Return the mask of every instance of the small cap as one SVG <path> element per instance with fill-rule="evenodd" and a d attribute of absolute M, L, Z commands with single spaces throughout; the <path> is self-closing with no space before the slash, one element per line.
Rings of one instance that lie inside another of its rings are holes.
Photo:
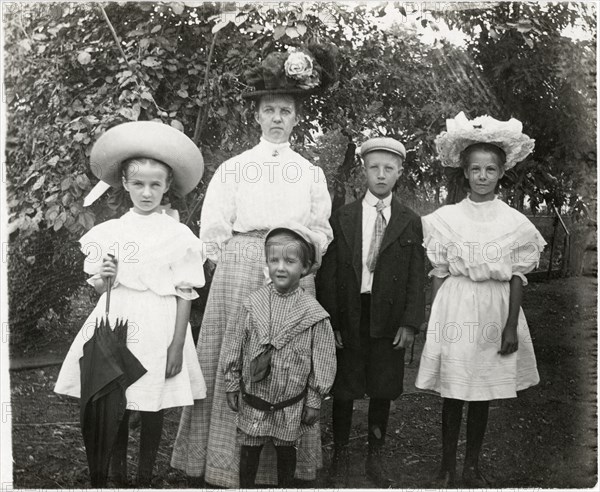
<path fill-rule="evenodd" d="M 294 221 L 289 221 L 273 228 L 268 232 L 265 238 L 265 243 L 275 233 L 284 231 L 287 232 L 291 232 L 305 241 L 311 248 L 313 254 L 313 258 L 311 258 L 312 265 L 308 273 L 314 273 L 320 267 L 322 256 L 322 249 L 320 243 L 320 239 L 318 235 L 305 226 Z"/>
<path fill-rule="evenodd" d="M 369 152 L 378 150 L 383 151 L 387 151 L 398 155 L 404 159 L 406 158 L 406 151 L 404 146 L 401 142 L 389 137 L 378 137 L 376 138 L 372 138 L 363 143 L 360 149 L 360 154 L 363 158 Z"/>

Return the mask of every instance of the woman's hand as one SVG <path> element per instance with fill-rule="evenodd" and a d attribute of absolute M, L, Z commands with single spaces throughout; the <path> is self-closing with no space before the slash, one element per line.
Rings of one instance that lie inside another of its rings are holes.
<path fill-rule="evenodd" d="M 229 407 L 232 411 L 237 412 L 239 411 L 239 392 L 235 391 L 237 392 L 227 392 L 226 395 L 227 403 Z"/>
<path fill-rule="evenodd" d="M 183 346 L 175 343 L 171 343 L 168 349 L 167 353 L 166 378 L 170 378 L 180 373 L 182 369 L 183 357 Z"/>
<path fill-rule="evenodd" d="M 517 323 L 508 323 L 506 324 L 502 333 L 502 339 L 501 348 L 498 353 L 501 355 L 508 355 L 513 353 L 518 350 Z"/>
<path fill-rule="evenodd" d="M 304 406 L 303 408 L 301 421 L 305 424 L 310 426 L 314 424 L 319 418 L 320 413 L 320 409 L 316 409 L 308 406 Z"/>

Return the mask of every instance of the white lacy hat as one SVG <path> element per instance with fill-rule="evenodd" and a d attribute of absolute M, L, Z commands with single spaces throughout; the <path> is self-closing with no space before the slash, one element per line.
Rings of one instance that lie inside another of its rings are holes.
<path fill-rule="evenodd" d="M 435 140 L 436 149 L 445 167 L 460 167 L 460 153 L 474 143 L 489 143 L 497 146 L 505 152 L 506 156 L 505 169 L 509 169 L 524 159 L 533 151 L 535 141 L 522 132 L 522 123 L 513 117 L 508 121 L 500 121 L 486 115 L 470 120 L 465 116 L 464 112 L 460 112 L 455 118 L 446 120 L 447 130 L 440 133 Z"/>

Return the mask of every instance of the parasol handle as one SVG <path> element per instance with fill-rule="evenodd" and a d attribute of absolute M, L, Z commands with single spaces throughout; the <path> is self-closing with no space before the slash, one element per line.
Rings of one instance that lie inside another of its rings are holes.
<path fill-rule="evenodd" d="M 106 279 L 106 284 L 107 288 L 106 293 L 106 303 L 105 314 L 107 321 L 108 319 L 110 303 L 110 297 L 112 285 L 112 277 L 111 279 L 110 277 Z"/>
<path fill-rule="evenodd" d="M 110 298 L 112 286 L 112 278 L 107 276 L 106 281 L 106 288 L 107 286 L 106 295 L 106 303 L 105 314 L 107 321 L 108 319 L 110 304 Z M 109 257 L 114 260 L 115 256 L 111 254 L 108 254 Z"/>

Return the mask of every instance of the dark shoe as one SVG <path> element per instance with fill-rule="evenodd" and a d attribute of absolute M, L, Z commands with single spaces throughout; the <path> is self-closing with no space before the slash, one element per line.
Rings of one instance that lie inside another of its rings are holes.
<path fill-rule="evenodd" d="M 373 447 L 370 446 L 366 462 L 365 469 L 367 477 L 379 488 L 389 488 L 393 484 L 392 480 L 388 477 L 387 471 L 383 463 L 383 454 L 381 446 Z"/>
<path fill-rule="evenodd" d="M 142 489 L 146 489 L 153 488 L 152 483 L 152 477 L 140 477 L 138 476 L 136 484 L 136 488 Z"/>
<path fill-rule="evenodd" d="M 349 446 L 346 444 L 335 446 L 332 460 L 329 472 L 329 479 L 332 488 L 348 488 L 349 469 L 350 471 L 349 462 Z"/>
<path fill-rule="evenodd" d="M 128 488 L 129 483 L 127 469 L 127 460 L 126 449 L 124 453 L 114 453 L 111 457 L 108 478 L 116 488 Z"/>
<path fill-rule="evenodd" d="M 452 472 L 448 470 L 440 470 L 433 484 L 432 483 L 432 488 L 446 489 L 451 488 L 456 488 L 456 476 L 455 472 Z"/>
<path fill-rule="evenodd" d="M 483 476 L 477 467 L 470 467 L 463 467 L 462 482 L 462 486 L 466 488 L 488 488 L 492 486 L 491 482 Z"/>
<path fill-rule="evenodd" d="M 204 476 L 197 477 L 187 476 L 187 482 L 188 488 L 195 489 L 203 488 L 207 488 L 207 485 L 204 479 Z"/>

